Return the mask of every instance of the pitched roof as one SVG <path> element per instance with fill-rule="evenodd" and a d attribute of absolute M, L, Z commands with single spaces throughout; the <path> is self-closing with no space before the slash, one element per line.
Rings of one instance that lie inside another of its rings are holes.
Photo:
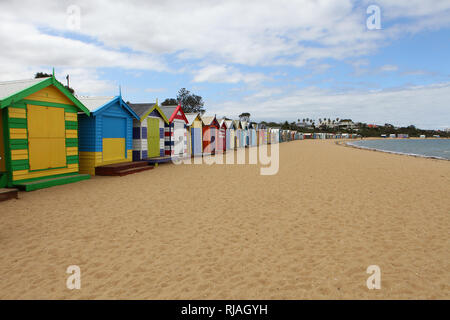
<path fill-rule="evenodd" d="M 23 99 L 32 94 L 47 87 L 52 86 L 56 87 L 61 93 L 65 96 L 77 107 L 82 111 L 88 115 L 90 115 L 90 111 L 79 100 L 53 76 L 52 77 L 40 78 L 24 80 L 18 80 L 12 81 L 0 82 L 0 109 L 9 105 L 14 101 L 17 101 Z"/>
<path fill-rule="evenodd" d="M 185 115 L 188 121 L 188 126 L 191 126 L 192 125 L 194 120 L 198 117 L 199 117 L 200 114 L 198 113 L 186 113 Z"/>
<path fill-rule="evenodd" d="M 173 114 L 178 106 L 176 105 L 172 105 L 174 106 L 161 106 L 160 108 L 164 113 L 169 120 Z"/>
<path fill-rule="evenodd" d="M 241 121 L 239 120 L 233 120 L 233 122 L 235 126 L 235 128 L 243 127 L 241 125 Z"/>
<path fill-rule="evenodd" d="M 169 122 L 172 122 L 175 118 L 177 116 L 182 118 L 185 122 L 186 123 L 188 123 L 188 121 L 182 108 L 181 105 L 176 105 L 178 106 L 165 106 L 161 107 L 161 109 L 169 120 Z"/>
<path fill-rule="evenodd" d="M 214 121 L 217 118 L 214 116 L 202 116 L 201 118 L 204 125 L 211 125 Z"/>
<path fill-rule="evenodd" d="M 167 124 L 170 123 L 168 119 L 160 108 L 157 102 L 153 103 L 126 103 L 130 108 L 133 112 L 134 111 L 140 120 L 142 122 L 149 114 L 153 112 L 153 110 L 157 110 L 159 114 Z"/>
<path fill-rule="evenodd" d="M 48 76 L 47 78 L 43 78 L 31 79 L 22 80 L 8 81 L 0 82 L 0 100 L 2 100 L 28 88 L 39 83 L 48 79 L 50 78 Z"/>
<path fill-rule="evenodd" d="M 149 111 L 155 107 L 156 103 L 156 102 L 154 103 L 128 103 L 128 104 L 133 111 L 141 118 L 144 115 Z"/>
<path fill-rule="evenodd" d="M 219 125 L 221 128 L 224 123 L 227 129 L 228 127 L 228 126 L 226 122 L 225 118 L 221 118 L 223 119 L 217 119 L 218 123 L 219 121 Z"/>
<path fill-rule="evenodd" d="M 225 122 L 227 126 L 227 128 L 231 128 L 232 125 L 235 129 L 236 127 L 233 121 L 234 120 L 225 120 Z"/>
<path fill-rule="evenodd" d="M 134 111 L 130 106 L 123 101 L 122 96 L 108 97 L 91 97 L 85 96 L 83 97 L 79 97 L 79 99 L 89 110 L 93 114 L 100 112 L 105 108 L 106 108 L 112 104 L 118 102 L 120 106 L 127 110 L 135 119 L 141 119 Z"/>
<path fill-rule="evenodd" d="M 96 111 L 117 97 L 93 97 L 82 96 L 77 98 L 92 112 Z"/>

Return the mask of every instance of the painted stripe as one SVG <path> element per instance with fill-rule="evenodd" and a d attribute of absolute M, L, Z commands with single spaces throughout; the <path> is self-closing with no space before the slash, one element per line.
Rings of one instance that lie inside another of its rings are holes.
<path fill-rule="evenodd" d="M 78 155 L 78 147 L 69 147 L 67 148 L 66 149 L 66 155 L 70 156 L 74 155 Z"/>
<path fill-rule="evenodd" d="M 68 130 L 77 130 L 78 128 L 78 122 L 74 121 L 65 121 L 65 129 Z"/>
<path fill-rule="evenodd" d="M 25 170 L 29 169 L 29 163 L 28 159 L 24 159 L 26 160 L 12 160 L 11 162 L 12 170 L 14 171 L 19 170 Z"/>
<path fill-rule="evenodd" d="M 66 130 L 66 138 L 78 138 L 78 131 L 76 130 Z"/>
<path fill-rule="evenodd" d="M 11 150 L 15 150 L 26 149 L 28 148 L 28 140 L 26 139 L 17 139 L 15 140 L 10 140 L 10 146 Z"/>
<path fill-rule="evenodd" d="M 77 113 L 75 113 L 65 112 L 65 120 L 68 121 L 73 121 L 77 122 Z"/>
<path fill-rule="evenodd" d="M 66 147 L 78 147 L 78 139 L 76 138 L 70 138 L 66 137 Z"/>
<path fill-rule="evenodd" d="M 27 139 L 27 131 L 26 129 L 10 128 L 10 139 Z"/>
<path fill-rule="evenodd" d="M 9 122 L 9 127 L 12 128 L 21 128 L 26 129 L 27 127 L 27 119 L 14 118 L 10 118 L 8 122 Z"/>
<path fill-rule="evenodd" d="M 70 165 L 73 164 L 78 164 L 79 160 L 78 155 L 74 155 L 76 156 L 67 156 L 66 159 L 66 163 Z"/>
<path fill-rule="evenodd" d="M 11 150 L 11 160 L 21 160 L 28 159 L 28 150 L 26 149 L 20 149 L 18 150 Z"/>
<path fill-rule="evenodd" d="M 15 108 L 11 107 L 9 109 L 9 118 L 20 118 L 25 119 L 27 118 L 26 113 L 26 109 L 19 108 Z"/>
<path fill-rule="evenodd" d="M 50 177 L 56 175 L 68 173 L 78 172 L 78 163 L 74 163 L 76 164 L 69 164 L 67 168 L 54 169 L 50 170 L 46 170 L 34 172 L 30 172 L 27 170 L 19 170 L 13 171 L 13 181 L 25 180 L 30 179 L 44 177 Z"/>

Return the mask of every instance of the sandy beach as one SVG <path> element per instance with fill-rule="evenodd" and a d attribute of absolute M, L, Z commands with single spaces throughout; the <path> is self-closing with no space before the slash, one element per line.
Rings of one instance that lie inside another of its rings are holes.
<path fill-rule="evenodd" d="M 86 181 L 27 193 L 20 193 L 20 199 L 0 203 L 0 299 L 423 299 L 450 299 L 450 254 L 449 245 L 450 215 L 450 162 L 383 153 L 335 145 L 334 141 L 305 140 L 280 144 L 280 165 L 278 175 L 260 176 L 259 165 L 162 165 L 154 170 L 123 177 L 96 177 Z M 66 289 L 66 267 L 77 264 L 81 269 L 81 290 Z M 368 290 L 366 269 L 369 265 L 378 265 L 381 269 L 381 290 Z"/>

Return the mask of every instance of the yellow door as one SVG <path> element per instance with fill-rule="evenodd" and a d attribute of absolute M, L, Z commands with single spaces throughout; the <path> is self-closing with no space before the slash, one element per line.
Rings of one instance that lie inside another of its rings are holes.
<path fill-rule="evenodd" d="M 27 118 L 28 128 L 29 160 L 30 170 L 38 170 L 65 167 L 66 163 L 65 130 L 65 114 L 63 108 L 48 107 L 28 105 L 28 114 Z"/>

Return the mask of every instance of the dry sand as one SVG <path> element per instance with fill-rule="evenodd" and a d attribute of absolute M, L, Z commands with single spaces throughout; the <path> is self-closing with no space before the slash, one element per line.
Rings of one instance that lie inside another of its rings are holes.
<path fill-rule="evenodd" d="M 280 170 L 276 176 L 260 176 L 258 165 L 163 165 L 153 170 L 124 177 L 96 177 L 88 181 L 20 194 L 20 199 L 0 203 L 0 299 L 114 299 L 118 298 L 157 299 L 355 299 L 384 298 L 391 299 L 450 298 L 450 260 L 449 241 L 450 219 L 450 162 L 374 152 L 339 146 L 332 141 L 295 141 L 280 145 Z M 70 265 L 79 265 L 81 269 L 81 290 L 67 290 L 65 269 Z M 377 264 L 381 269 L 381 290 L 368 290 L 366 286 L 366 267 Z"/>

